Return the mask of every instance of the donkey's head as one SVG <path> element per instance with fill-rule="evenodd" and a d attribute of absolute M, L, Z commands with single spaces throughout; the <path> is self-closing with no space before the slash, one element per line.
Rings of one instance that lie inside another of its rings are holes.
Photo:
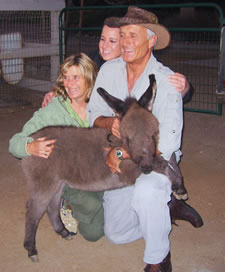
<path fill-rule="evenodd" d="M 134 98 L 129 97 L 124 101 L 114 97 L 107 93 L 104 89 L 100 88 L 97 89 L 98 92 L 103 98 L 109 106 L 113 109 L 115 113 L 121 120 L 120 131 L 123 143 L 127 148 L 132 160 L 139 165 L 140 168 L 143 173 L 149 173 L 152 169 L 152 165 L 153 159 L 156 155 L 158 139 L 158 121 L 152 113 L 152 107 L 156 94 L 156 83 L 154 75 L 149 75 L 150 85 L 143 95 L 138 101 Z"/>

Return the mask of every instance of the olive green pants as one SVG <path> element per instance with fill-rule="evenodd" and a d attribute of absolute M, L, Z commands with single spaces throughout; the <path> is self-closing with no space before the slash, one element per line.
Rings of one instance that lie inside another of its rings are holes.
<path fill-rule="evenodd" d="M 72 215 L 75 219 L 79 221 L 78 228 L 80 233 L 86 240 L 91 241 L 96 241 L 101 238 L 104 234 L 104 217 L 103 200 L 103 196 L 104 192 L 89 192 L 72 189 L 67 185 L 64 189 L 62 196 L 62 199 L 64 199 L 64 206 L 65 208 L 69 207 L 72 208 Z"/>

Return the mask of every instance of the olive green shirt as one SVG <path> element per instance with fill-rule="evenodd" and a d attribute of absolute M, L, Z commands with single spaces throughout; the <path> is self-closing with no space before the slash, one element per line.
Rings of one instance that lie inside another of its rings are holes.
<path fill-rule="evenodd" d="M 28 144 L 34 140 L 30 135 L 45 127 L 49 126 L 64 125 L 80 127 L 88 127 L 89 125 L 88 121 L 82 121 L 78 115 L 71 107 L 68 101 L 64 101 L 60 95 L 59 97 L 53 98 L 51 103 L 47 106 L 36 111 L 33 115 L 30 120 L 27 121 L 22 130 L 22 131 L 16 134 L 10 139 L 9 146 L 9 152 L 13 154 L 16 158 L 21 158 L 25 157 L 29 155 L 26 149 L 27 142 Z"/>

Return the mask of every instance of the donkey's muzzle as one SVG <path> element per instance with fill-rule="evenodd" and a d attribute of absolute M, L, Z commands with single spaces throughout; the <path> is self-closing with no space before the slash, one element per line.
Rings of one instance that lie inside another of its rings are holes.
<path fill-rule="evenodd" d="M 147 174 L 148 174 L 153 170 L 152 167 L 153 166 L 148 166 L 145 165 L 141 166 L 141 169 L 142 173 Z"/>

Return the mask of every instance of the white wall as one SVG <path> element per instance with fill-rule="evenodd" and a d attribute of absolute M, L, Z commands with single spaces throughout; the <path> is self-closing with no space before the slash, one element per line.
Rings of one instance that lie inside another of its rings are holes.
<path fill-rule="evenodd" d="M 52 11 L 56 10 L 60 10 L 65 7 L 65 0 L 0 0 L 0 10 L 2 11 L 6 10 L 10 11 L 25 10 L 25 11 L 30 10 L 36 10 L 34 11 L 41 10 Z"/>

